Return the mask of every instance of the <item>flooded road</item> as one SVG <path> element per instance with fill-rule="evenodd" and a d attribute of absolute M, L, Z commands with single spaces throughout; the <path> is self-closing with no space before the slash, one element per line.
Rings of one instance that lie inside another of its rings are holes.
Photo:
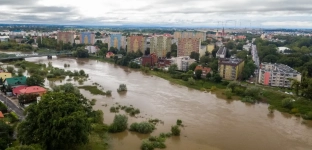
<path fill-rule="evenodd" d="M 108 124 L 112 123 L 115 114 L 109 112 L 109 108 L 116 103 L 128 106 L 132 105 L 141 111 L 138 118 L 129 117 L 129 125 L 134 122 L 139 122 L 153 118 L 157 118 L 165 122 L 162 124 L 158 124 L 155 131 L 150 135 L 157 135 L 163 132 L 165 133 L 170 132 L 171 125 L 175 125 L 177 119 L 181 119 L 185 126 L 181 131 L 181 136 L 168 138 L 166 144 L 168 150 L 213 150 L 215 149 L 234 150 L 307 150 L 312 149 L 312 126 L 311 122 L 302 120 L 302 119 L 275 111 L 273 115 L 270 115 L 266 104 L 249 105 L 238 101 L 229 101 L 218 99 L 215 95 L 172 84 L 168 81 L 154 76 L 145 75 L 140 72 L 106 63 L 93 60 L 62 58 L 55 58 L 48 60 L 45 57 L 41 58 L 30 58 L 25 60 L 35 62 L 47 63 L 51 61 L 54 67 L 64 68 L 64 64 L 70 64 L 69 70 L 78 70 L 83 69 L 89 76 L 90 80 L 86 81 L 83 85 L 91 85 L 96 82 L 106 90 L 112 90 L 112 97 L 93 95 L 87 91 L 81 90 L 84 95 L 89 99 L 93 98 L 97 100 L 96 104 L 93 108 L 102 110 L 104 113 L 104 122 Z M 112 142 L 111 149 L 118 150 L 135 150 L 140 148 L 141 141 L 149 136 L 126 131 L 118 134 L 111 134 Z M 127 84 L 128 92 L 121 95 L 115 91 L 121 83 Z M 62 84 L 68 81 L 55 81 L 56 84 Z M 107 108 L 103 104 L 108 104 Z"/>

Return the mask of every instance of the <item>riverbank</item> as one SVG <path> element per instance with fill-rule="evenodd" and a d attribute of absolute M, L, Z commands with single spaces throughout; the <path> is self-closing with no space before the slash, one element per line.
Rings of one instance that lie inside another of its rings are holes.
<path fill-rule="evenodd" d="M 265 103 L 269 104 L 268 109 L 272 114 L 275 109 L 281 112 L 285 112 L 308 120 L 312 120 L 312 101 L 308 100 L 304 98 L 286 94 L 277 90 L 277 88 L 267 87 L 260 86 L 260 95 L 257 101 L 251 103 L 258 102 Z M 228 82 L 215 83 L 215 82 L 203 80 L 195 80 L 194 84 L 190 84 L 186 81 L 180 79 L 176 79 L 172 78 L 170 74 L 165 72 L 159 71 L 153 71 L 151 70 L 147 72 L 145 70 L 144 73 L 162 78 L 169 81 L 174 84 L 185 86 L 189 88 L 198 90 L 206 92 L 211 92 L 220 98 L 227 100 L 243 100 L 244 97 L 233 92 L 228 96 L 225 94 L 226 92 Z M 112 59 L 96 57 L 97 56 L 91 56 L 90 59 L 111 63 L 114 63 L 114 60 Z M 294 100 L 291 103 L 291 107 L 286 108 L 283 102 L 284 98 L 290 98 Z M 255 86 L 244 82 L 244 86 L 240 85 L 239 84 L 239 88 L 246 89 L 246 87 L 253 87 Z M 134 69 L 137 70 L 139 69 Z"/>

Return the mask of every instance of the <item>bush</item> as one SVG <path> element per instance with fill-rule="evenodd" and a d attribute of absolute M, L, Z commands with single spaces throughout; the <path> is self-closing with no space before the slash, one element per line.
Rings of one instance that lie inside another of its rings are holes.
<path fill-rule="evenodd" d="M 108 131 L 109 129 L 109 132 L 113 133 L 122 132 L 126 130 L 127 128 L 127 124 L 128 126 L 127 122 L 128 120 L 127 116 L 123 115 L 115 115 L 113 123 L 110 125 Z"/>
<path fill-rule="evenodd" d="M 0 111 L 3 113 L 7 113 L 7 106 L 1 102 L 0 103 Z"/>
<path fill-rule="evenodd" d="M 91 105 L 95 105 L 96 103 L 96 99 L 92 99 L 90 102 Z"/>
<path fill-rule="evenodd" d="M 255 103 L 256 101 L 253 97 L 247 96 L 245 97 L 241 100 L 242 102 Z"/>
<path fill-rule="evenodd" d="M 119 92 L 127 91 L 127 89 L 126 84 L 120 84 L 118 89 L 116 90 Z"/>
<path fill-rule="evenodd" d="M 228 88 L 227 88 L 224 93 L 226 95 L 227 99 L 231 99 L 232 97 L 232 91 L 231 93 L 232 90 Z"/>
<path fill-rule="evenodd" d="M 172 126 L 171 129 L 172 135 L 177 136 L 181 135 L 180 134 L 180 131 L 179 126 L 175 125 L 176 126 Z"/>
<path fill-rule="evenodd" d="M 291 113 L 294 114 L 300 113 L 298 112 L 300 111 L 296 108 L 292 108 L 294 109 L 291 109 Z"/>
<path fill-rule="evenodd" d="M 217 87 L 216 86 L 212 86 L 210 90 L 213 91 L 217 90 Z"/>
<path fill-rule="evenodd" d="M 312 120 L 312 111 L 309 112 L 301 117 L 305 118 L 304 119 L 308 120 Z"/>
<path fill-rule="evenodd" d="M 108 90 L 107 92 L 106 90 L 106 94 L 107 96 L 111 96 L 112 94 L 111 95 L 112 91 Z"/>
<path fill-rule="evenodd" d="M 141 150 L 154 150 L 154 148 L 152 142 L 151 142 L 147 140 L 143 140 L 141 147 Z"/>
<path fill-rule="evenodd" d="M 282 100 L 282 107 L 289 109 L 292 109 L 293 101 L 293 99 L 291 98 L 286 98 Z"/>
<path fill-rule="evenodd" d="M 195 80 L 191 77 L 192 78 L 188 78 L 188 84 L 193 85 L 195 84 Z"/>
<path fill-rule="evenodd" d="M 47 78 L 54 78 L 55 77 L 54 74 L 49 74 L 48 73 Z"/>
<path fill-rule="evenodd" d="M 236 87 L 234 90 L 234 93 L 239 96 L 244 96 L 245 94 L 245 89 L 240 87 Z"/>
<path fill-rule="evenodd" d="M 176 125 L 180 126 L 181 124 L 182 126 L 182 120 L 178 119 L 176 123 Z"/>
<path fill-rule="evenodd" d="M 221 85 L 228 86 L 229 82 L 227 81 L 222 81 Z"/>
<path fill-rule="evenodd" d="M 115 113 L 119 111 L 114 107 L 113 106 L 110 108 L 110 112 L 111 112 Z"/>
<path fill-rule="evenodd" d="M 251 97 L 255 99 L 258 99 L 260 91 L 261 90 L 257 87 L 253 87 L 255 86 L 251 87 L 248 87 L 245 91 L 245 96 L 247 96 Z"/>
<path fill-rule="evenodd" d="M 151 123 L 147 122 L 143 122 L 139 123 L 134 123 L 130 125 L 130 131 L 133 131 L 138 132 L 144 134 L 150 133 L 155 129 L 155 125 Z"/>

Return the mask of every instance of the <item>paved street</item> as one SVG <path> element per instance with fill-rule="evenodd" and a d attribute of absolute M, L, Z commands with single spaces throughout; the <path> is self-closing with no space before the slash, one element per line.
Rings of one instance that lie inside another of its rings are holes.
<path fill-rule="evenodd" d="M 16 106 L 12 101 L 7 98 L 1 93 L 0 96 L 0 101 L 2 102 L 7 106 L 9 107 L 7 108 L 15 112 L 20 118 L 20 119 L 24 119 L 24 117 L 23 110 Z"/>

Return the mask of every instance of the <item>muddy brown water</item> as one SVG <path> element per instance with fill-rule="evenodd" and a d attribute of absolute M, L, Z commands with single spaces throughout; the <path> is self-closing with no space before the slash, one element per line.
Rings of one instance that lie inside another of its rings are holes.
<path fill-rule="evenodd" d="M 181 119 L 185 126 L 181 131 L 181 136 L 168 138 L 166 144 L 168 150 L 212 150 L 216 149 L 233 150 L 307 150 L 312 149 L 312 123 L 293 116 L 275 111 L 273 115 L 269 113 L 267 104 L 259 104 L 251 105 L 243 103 L 239 101 L 229 101 L 218 99 L 215 95 L 172 84 L 168 81 L 155 76 L 145 75 L 140 72 L 107 63 L 94 60 L 63 58 L 54 58 L 48 61 L 45 56 L 41 58 L 30 58 L 25 60 L 35 62 L 47 63 L 51 61 L 55 67 L 64 68 L 64 63 L 70 64 L 69 70 L 76 70 L 83 69 L 89 76 L 90 80 L 86 81 L 83 85 L 91 85 L 95 82 L 106 90 L 112 90 L 112 97 L 108 97 L 90 94 L 88 91 L 81 90 L 84 95 L 90 99 L 97 99 L 94 109 L 101 109 L 104 113 L 104 123 L 109 124 L 113 122 L 114 114 L 109 112 L 109 108 L 116 103 L 129 106 L 131 105 L 141 110 L 138 118 L 129 117 L 129 125 L 134 122 L 146 121 L 150 118 L 157 118 L 163 121 L 165 124 L 158 124 L 156 130 L 150 135 L 158 135 L 163 132 L 165 133 L 170 132 L 170 127 L 175 124 L 177 119 Z M 150 136 L 126 131 L 118 134 L 111 134 L 111 149 L 118 150 L 135 150 L 140 148 L 142 140 Z M 119 94 L 115 91 L 121 83 L 127 84 L 128 92 L 124 94 Z M 68 81 L 55 81 L 56 84 L 62 84 Z M 49 80 L 45 84 L 49 86 Z M 104 104 L 108 105 L 106 108 Z"/>

